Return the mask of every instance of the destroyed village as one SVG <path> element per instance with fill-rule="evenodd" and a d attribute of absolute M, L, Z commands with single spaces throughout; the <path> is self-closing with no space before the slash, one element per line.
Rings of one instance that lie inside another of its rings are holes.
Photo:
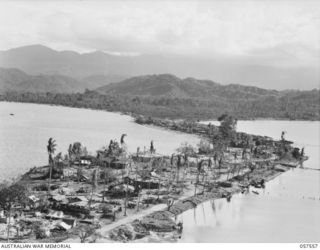
<path fill-rule="evenodd" d="M 178 121 L 140 116 L 135 117 L 135 123 L 196 135 L 200 138 L 196 147 L 184 142 L 170 156 L 157 153 L 157 142 L 150 138 L 150 144 L 138 147 L 135 152 L 128 152 L 126 140 L 131 134 L 119 134 L 118 138 L 105 138 L 105 147 L 98 149 L 91 154 L 81 142 L 71 142 L 66 152 L 57 152 L 56 148 L 59 142 L 50 137 L 43 145 L 48 154 L 48 165 L 34 167 L 21 176 L 12 181 L 2 182 L 0 189 L 0 242 L 26 243 L 31 242 L 76 242 L 80 243 L 99 242 L 133 242 L 148 236 L 152 233 L 174 238 L 179 238 L 184 229 L 183 221 L 177 219 L 178 215 L 208 200 L 223 199 L 229 202 L 236 193 L 252 193 L 257 195 L 265 188 L 265 183 L 290 169 L 300 166 L 307 158 L 303 148 L 293 147 L 289 134 L 282 132 L 277 140 L 267 137 L 237 132 L 237 118 L 224 114 L 219 117 L 220 126 L 192 121 Z"/>

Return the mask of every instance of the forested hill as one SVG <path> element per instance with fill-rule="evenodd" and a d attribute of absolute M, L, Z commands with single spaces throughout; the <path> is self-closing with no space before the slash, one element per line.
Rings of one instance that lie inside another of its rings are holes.
<path fill-rule="evenodd" d="M 305 91 L 289 91 L 274 95 L 261 95 L 257 98 L 229 98 L 217 95 L 211 98 L 182 98 L 167 96 L 145 96 L 114 94 L 101 94 L 95 91 L 87 91 L 83 93 L 62 94 L 56 93 L 34 93 L 8 92 L 0 96 L 0 101 L 30 102 L 35 103 L 53 104 L 74 107 L 90 108 L 95 109 L 111 111 L 118 111 L 135 115 L 142 115 L 154 117 L 177 119 L 179 118 L 188 119 L 200 119 L 204 120 L 211 119 L 215 119 L 225 112 L 235 116 L 239 119 L 248 119 L 265 118 L 278 119 L 301 120 L 320 120 L 319 109 L 320 111 L 320 95 L 319 90 Z"/>
<path fill-rule="evenodd" d="M 8 69 L 0 68 L 0 93 L 8 91 L 29 92 L 48 92 L 65 93 L 80 92 L 84 92 L 86 85 L 84 82 L 74 79 L 70 77 L 59 75 L 29 75 L 22 71 L 18 69 Z"/>
<path fill-rule="evenodd" d="M 125 79 L 123 76 L 113 75 L 92 75 L 79 79 L 73 78 L 68 76 L 56 74 L 50 75 L 43 74 L 37 75 L 30 75 L 19 69 L 15 68 L 0 68 L 0 94 L 8 91 L 27 92 L 31 92 L 44 93 L 48 92 L 55 93 L 72 93 L 83 92 L 87 89 L 94 89 L 101 86 L 105 85 L 111 82 L 116 82 Z"/>
<path fill-rule="evenodd" d="M 304 91 L 290 90 L 280 91 L 264 89 L 256 87 L 236 84 L 222 85 L 209 80 L 199 80 L 192 78 L 181 79 L 173 75 L 166 74 L 160 75 L 150 75 L 134 77 L 130 78 L 118 83 L 105 86 L 98 88 L 97 91 L 102 94 L 111 94 L 135 97 L 136 103 L 143 103 L 151 107 L 158 107 L 157 116 L 164 116 L 168 115 L 173 116 L 208 118 L 216 117 L 224 111 L 245 119 L 264 118 L 295 119 L 319 120 L 320 99 L 319 90 Z"/>
<path fill-rule="evenodd" d="M 209 80 L 201 80 L 190 78 L 181 79 L 171 74 L 161 74 L 159 75 L 148 75 L 133 77 L 120 82 L 100 87 L 96 90 L 100 93 L 105 94 L 137 95 L 136 96 L 166 97 L 177 98 L 189 98 L 212 99 L 220 97 L 235 99 L 248 99 L 246 98 L 255 99 L 269 95 L 272 96 L 279 96 L 284 93 L 278 91 L 259 88 L 257 87 L 234 84 L 225 85 L 219 84 Z"/>
<path fill-rule="evenodd" d="M 176 118 L 205 119 L 215 119 L 225 112 L 242 119 L 271 118 L 280 119 L 320 120 L 320 100 L 319 89 L 304 91 L 292 90 L 280 91 L 236 84 L 223 85 L 209 80 L 199 80 L 191 77 L 182 79 L 170 74 L 144 75 L 129 78 L 124 80 L 128 75 L 134 75 L 138 72 L 157 72 L 176 68 L 189 62 L 184 60 L 177 64 L 170 60 L 163 61 L 164 69 L 157 64 L 161 60 L 157 57 L 145 61 L 146 57 L 124 57 L 114 56 L 101 52 L 97 52 L 81 54 L 70 51 L 56 51 L 41 45 L 33 45 L 0 52 L 0 76 L 0 100 L 56 104 L 75 107 L 82 107 L 124 112 L 149 116 Z M 198 63 L 185 71 L 192 75 L 192 69 L 201 69 Z M 258 71 L 259 75 L 269 75 L 264 72 Z M 229 67 L 226 74 L 234 72 Z M 308 74 L 307 70 L 297 75 Z M 286 76 L 292 77 L 291 73 L 286 72 Z M 135 67 L 140 71 L 130 71 Z M 277 81 L 282 78 L 277 73 Z M 253 74 L 258 73 L 253 71 L 247 71 Z M 210 63 L 210 71 L 214 68 Z"/>

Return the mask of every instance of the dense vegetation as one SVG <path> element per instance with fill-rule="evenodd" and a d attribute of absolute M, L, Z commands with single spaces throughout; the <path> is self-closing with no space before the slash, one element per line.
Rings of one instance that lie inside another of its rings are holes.
<path fill-rule="evenodd" d="M 116 111 L 163 118 L 215 119 L 225 112 L 241 119 L 269 118 L 280 119 L 319 120 L 320 99 L 319 90 L 301 91 L 288 90 L 284 91 L 271 90 L 236 84 L 223 85 L 209 80 L 200 80 L 192 78 L 181 79 L 171 74 L 147 75 L 132 77 L 116 83 L 107 84 L 107 78 L 103 76 L 93 76 L 81 81 L 70 77 L 59 75 L 45 75 L 31 76 L 18 69 L 0 69 L 0 88 L 1 100 L 50 104 Z M 104 82 L 104 86 L 96 88 Z"/>
<path fill-rule="evenodd" d="M 42 93 L 50 92 L 55 93 L 71 93 L 84 92 L 86 88 L 90 89 L 94 89 L 112 82 L 122 81 L 125 78 L 120 76 L 114 75 L 91 75 L 84 78 L 73 78 L 68 76 L 56 74 L 46 75 L 47 74 L 34 75 L 30 75 L 19 69 L 15 68 L 0 68 L 0 93 L 11 91 L 27 92 Z"/>
<path fill-rule="evenodd" d="M 229 98 L 221 96 L 216 96 L 210 99 L 200 98 L 182 98 L 166 96 L 143 96 L 112 94 L 101 94 L 94 91 L 87 90 L 83 93 L 68 94 L 52 93 L 34 93 L 6 92 L 0 96 L 0 101 L 27 102 L 32 103 L 53 104 L 73 107 L 88 108 L 111 111 L 119 111 L 125 113 L 139 114 L 147 116 L 166 118 L 205 119 L 215 119 L 225 112 L 235 116 L 239 119 L 269 118 L 278 119 L 307 120 L 320 120 L 319 112 L 320 108 L 319 90 L 305 91 L 292 91 L 282 92 L 276 95 L 265 95 L 258 98 Z"/>

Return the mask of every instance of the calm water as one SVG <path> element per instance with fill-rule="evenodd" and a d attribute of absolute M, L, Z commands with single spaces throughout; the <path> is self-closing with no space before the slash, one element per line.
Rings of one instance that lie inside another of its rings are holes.
<path fill-rule="evenodd" d="M 262 134 L 279 139 L 282 130 L 287 131 L 286 138 L 295 142 L 300 147 L 304 146 L 306 154 L 311 158 L 304 165 L 305 169 L 294 169 L 269 182 L 264 190 L 258 190 L 259 195 L 251 193 L 244 195 L 235 195 L 229 203 L 222 199 L 213 202 L 209 201 L 200 205 L 196 209 L 187 211 L 178 217 L 184 224 L 183 235 L 179 242 L 320 242 L 320 173 L 319 160 L 320 122 L 280 121 L 239 121 L 237 130 L 255 134 Z M 80 141 L 92 152 L 99 148 L 108 144 L 111 139 L 118 139 L 123 132 L 127 134 L 126 142 L 130 151 L 135 151 L 138 146 L 142 149 L 149 146 L 150 140 L 153 139 L 157 151 L 161 153 L 172 153 L 184 140 L 194 144 L 198 143 L 199 139 L 193 136 L 181 134 L 135 124 L 130 117 L 113 113 L 81 109 L 31 104 L 7 103 L 0 103 L 0 179 L 9 178 L 23 172 L 33 166 L 45 164 L 47 160 L 46 146 L 48 137 L 53 136 L 58 144 L 58 151 L 66 152 L 68 146 L 71 142 Z M 142 240 L 146 242 L 162 242 L 167 240 L 154 236 Z M 9 115 L 14 112 L 14 116 Z"/>
<path fill-rule="evenodd" d="M 180 242 L 320 242 L 320 173 L 319 169 L 320 135 L 319 122 L 281 121 L 239 121 L 237 130 L 250 133 L 266 135 L 275 138 L 280 138 L 281 131 L 285 130 L 287 139 L 295 141 L 297 146 L 305 148 L 305 152 L 311 158 L 303 164 L 306 169 L 299 168 L 289 171 L 268 183 L 265 190 L 258 190 L 259 195 L 251 193 L 244 195 L 235 195 L 229 203 L 224 199 L 206 202 L 195 209 L 187 211 L 177 218 L 184 222 L 184 231 Z M 158 241 L 151 237 L 148 241 Z"/>
<path fill-rule="evenodd" d="M 125 140 L 130 152 L 135 152 L 138 146 L 142 151 L 145 145 L 148 150 L 151 140 L 154 140 L 154 145 L 158 153 L 171 154 L 174 150 L 180 146 L 181 142 L 187 141 L 195 145 L 198 143 L 199 139 L 194 136 L 171 132 L 161 129 L 151 127 L 147 127 L 134 123 L 131 117 L 115 113 L 82 109 L 34 104 L 28 104 L 0 102 L 0 181 L 4 179 L 13 177 L 24 172 L 34 166 L 42 165 L 47 163 L 48 159 L 46 148 L 49 137 L 53 137 L 57 143 L 57 152 L 61 151 L 65 154 L 70 143 L 78 141 L 87 147 L 88 151 L 94 153 L 96 150 L 108 145 L 111 139 L 115 139 L 119 142 L 122 133 L 127 133 Z M 11 112 L 15 116 L 10 116 Z"/>

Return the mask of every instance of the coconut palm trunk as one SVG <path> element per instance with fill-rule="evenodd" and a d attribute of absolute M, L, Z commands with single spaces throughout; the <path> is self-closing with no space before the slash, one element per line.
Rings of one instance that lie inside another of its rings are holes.
<path fill-rule="evenodd" d="M 230 179 L 229 178 L 229 176 L 232 170 L 232 167 L 230 167 L 227 175 L 227 179 L 226 180 Z"/>
<path fill-rule="evenodd" d="M 51 193 L 51 187 L 52 175 L 53 163 L 53 159 L 49 165 L 49 180 L 48 191 L 50 195 Z"/>
<path fill-rule="evenodd" d="M 197 175 L 195 184 L 194 185 L 194 194 L 196 197 L 197 193 L 197 189 L 199 182 L 200 173 L 201 172 L 197 171 Z"/>
<path fill-rule="evenodd" d="M 104 184 L 103 189 L 102 202 L 106 201 L 105 200 L 106 185 L 106 168 L 105 166 L 104 173 L 104 182 L 103 186 Z"/>
<path fill-rule="evenodd" d="M 11 209 L 8 210 L 9 217 L 8 218 L 7 233 L 7 241 L 9 244 L 10 240 L 10 230 L 11 224 L 10 226 L 11 220 Z"/>
<path fill-rule="evenodd" d="M 195 187 L 194 192 L 194 196 L 196 196 L 197 188 L 198 181 L 199 179 L 199 171 L 198 164 L 199 166 L 198 159 L 197 157 L 197 167 L 196 180 L 194 184 Z"/>
<path fill-rule="evenodd" d="M 161 199 L 160 198 L 160 177 L 159 175 L 158 182 L 158 189 L 157 200 Z"/>
<path fill-rule="evenodd" d="M 179 182 L 179 178 L 180 168 L 181 167 L 177 166 L 176 177 L 176 181 L 178 185 Z"/>
<path fill-rule="evenodd" d="M 140 199 L 140 187 L 138 187 L 138 193 L 137 206 L 137 211 L 139 211 Z"/>
<path fill-rule="evenodd" d="M 135 189 L 136 188 L 138 193 L 136 194 L 138 195 L 137 200 L 137 211 L 139 211 L 140 195 L 140 185 L 136 184 L 139 182 L 137 182 L 137 178 L 138 172 L 137 174 L 138 170 L 138 166 L 136 164 L 135 175 L 135 183 L 136 181 L 135 185 Z"/>
<path fill-rule="evenodd" d="M 240 176 L 241 166 L 241 164 L 239 164 L 238 167 L 238 174 L 236 175 Z"/>
<path fill-rule="evenodd" d="M 49 173 L 48 190 L 48 196 L 50 195 L 51 191 L 51 187 L 52 171 L 54 164 L 54 153 L 56 149 L 56 147 L 55 140 L 53 138 L 49 138 L 47 148 L 48 155 L 49 159 L 48 158 L 49 168 Z"/>
<path fill-rule="evenodd" d="M 93 172 L 92 177 L 92 185 L 91 194 L 89 202 L 89 208 L 91 208 L 92 201 L 93 195 L 94 192 L 97 186 L 97 170 L 96 168 Z"/>
<path fill-rule="evenodd" d="M 128 215 L 127 214 L 127 210 L 128 198 L 128 186 L 129 182 L 128 177 L 130 176 L 131 164 L 131 160 L 129 164 L 130 164 L 129 172 L 126 179 L 126 186 L 125 197 L 124 212 L 124 216 Z"/>
<path fill-rule="evenodd" d="M 177 177 L 176 175 L 177 181 L 177 185 L 179 182 L 179 178 L 181 166 L 181 155 L 178 155 L 177 166 L 177 174 L 176 172 Z"/>
<path fill-rule="evenodd" d="M 105 200 L 106 187 L 107 183 L 107 168 L 109 164 L 108 161 L 105 165 L 104 176 L 104 180 L 103 195 L 103 203 Z"/>
<path fill-rule="evenodd" d="M 206 173 L 204 177 L 203 188 L 203 195 L 205 193 L 205 189 L 207 180 L 207 175 Z"/>
<path fill-rule="evenodd" d="M 127 210 L 128 198 L 128 181 L 127 179 L 126 188 L 125 197 L 124 212 L 124 216 L 128 215 L 127 214 Z"/>

